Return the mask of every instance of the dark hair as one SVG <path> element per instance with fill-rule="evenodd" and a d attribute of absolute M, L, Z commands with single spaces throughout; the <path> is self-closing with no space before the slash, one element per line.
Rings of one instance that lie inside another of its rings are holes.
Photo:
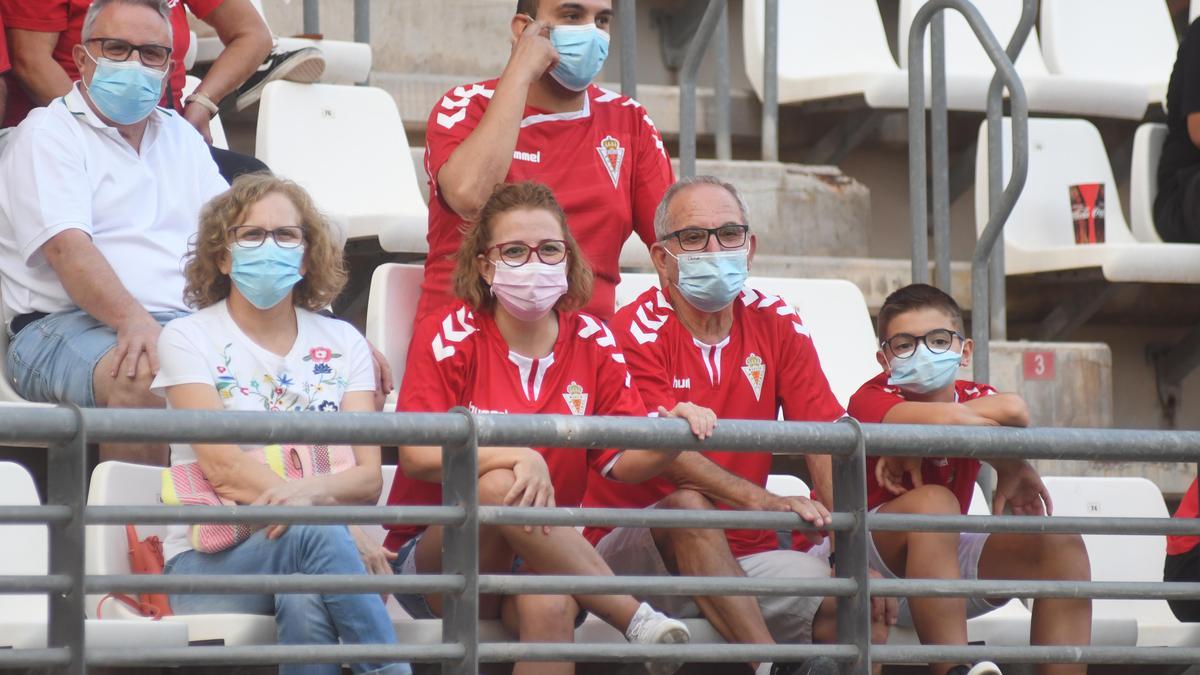
<path fill-rule="evenodd" d="M 555 306 L 560 311 L 575 311 L 585 306 L 591 297 L 593 276 L 585 257 L 567 225 L 565 214 L 549 188 L 540 183 L 527 181 L 511 184 L 498 184 L 481 209 L 475 221 L 467 226 L 457 255 L 454 282 L 454 294 L 474 310 L 492 312 L 495 301 L 489 285 L 478 271 L 476 260 L 479 255 L 486 255 L 494 222 L 500 215 L 517 210 L 544 210 L 552 214 L 561 226 L 567 249 L 567 268 L 568 290 Z"/>
<path fill-rule="evenodd" d="M 522 14 L 527 15 L 531 18 L 536 18 L 538 7 L 540 0 L 518 0 L 516 10 L 516 14 L 520 15 Z"/>
<path fill-rule="evenodd" d="M 952 319 L 956 329 L 960 332 L 964 331 L 962 313 L 960 307 L 950 295 L 935 287 L 927 284 L 917 283 L 902 287 L 887 296 L 878 314 L 877 323 L 878 336 L 880 340 L 886 340 L 888 324 L 898 316 L 904 313 L 929 308 L 941 311 Z"/>

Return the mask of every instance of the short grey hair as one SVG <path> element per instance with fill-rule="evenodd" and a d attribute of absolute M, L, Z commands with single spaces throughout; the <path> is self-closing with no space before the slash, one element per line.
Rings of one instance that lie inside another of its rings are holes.
<path fill-rule="evenodd" d="M 677 195 L 688 188 L 697 185 L 715 185 L 724 189 L 736 200 L 743 223 L 749 226 L 748 208 L 744 199 L 735 186 L 714 176 L 708 175 L 701 175 L 679 180 L 668 188 L 656 210 L 654 218 L 654 230 L 656 238 L 660 240 L 671 232 L 671 226 L 669 212 L 670 204 Z"/>
<path fill-rule="evenodd" d="M 85 17 L 81 33 L 81 38 L 84 43 L 92 38 L 95 24 L 98 16 L 108 7 L 115 4 L 121 4 L 148 8 L 158 13 L 165 23 L 168 31 L 168 47 L 173 47 L 173 27 L 171 17 L 171 9 L 165 0 L 93 0 Z"/>

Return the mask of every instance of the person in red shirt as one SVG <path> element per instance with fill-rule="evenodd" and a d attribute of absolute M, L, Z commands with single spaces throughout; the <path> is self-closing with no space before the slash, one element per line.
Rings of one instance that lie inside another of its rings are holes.
<path fill-rule="evenodd" d="M 794 309 L 777 296 L 743 287 L 755 246 L 744 203 L 734 186 L 703 175 L 678 182 L 668 189 L 655 217 L 656 243 L 650 251 L 661 282 L 618 311 L 610 324 L 647 407 L 668 409 L 682 401 L 710 408 L 722 418 L 775 420 L 781 409 L 785 420 L 833 422 L 845 414 L 831 391 L 808 331 Z M 806 553 L 780 549 L 776 532 L 761 530 L 611 528 L 591 527 L 584 533 L 617 574 L 652 575 L 669 573 L 689 576 L 828 577 L 828 562 Z M 773 495 L 764 489 L 772 461 L 771 453 L 684 452 L 656 478 L 636 485 L 617 483 L 593 471 L 584 502 L 585 507 L 719 509 L 790 511 L 818 528 L 828 522 L 829 513 L 821 501 Z M 650 599 L 673 616 L 705 616 L 729 643 L 836 641 L 834 601 L 817 597 L 677 596 Z M 831 500 L 831 463 L 828 454 L 805 457 L 821 499 Z M 759 673 L 838 672 L 835 663 L 751 664 Z"/>
<path fill-rule="evenodd" d="M 877 358 L 884 372 L 864 384 L 850 399 L 849 414 L 864 423 L 935 424 L 1024 427 L 1030 423 L 1026 404 L 1017 394 L 1001 394 L 987 384 L 955 379 L 960 366 L 969 366 L 973 343 L 964 337 L 961 309 L 947 293 L 926 284 L 912 284 L 890 294 L 879 311 L 877 328 L 881 341 Z M 1091 568 L 1081 536 L 1074 534 L 949 533 L 873 531 L 868 554 L 871 566 L 885 578 L 951 578 L 1089 580 Z M 884 513 L 967 514 L 980 461 L 968 458 L 867 457 L 868 508 Z M 923 644 L 967 644 L 966 619 L 990 611 L 998 606 L 986 598 L 912 598 L 901 600 L 900 623 L 914 626 Z M 991 510 L 999 516 L 1007 506 L 1015 515 L 1050 515 L 1053 503 L 1039 476 L 1027 461 L 1016 459 L 990 459 L 998 477 Z M 1084 645 L 1090 641 L 1091 604 L 1089 599 L 1035 599 L 1030 643 Z M 932 664 L 933 673 L 999 673 L 994 664 L 983 662 L 973 668 L 960 664 Z M 1086 664 L 1044 664 L 1037 667 L 1041 674 L 1085 673 Z"/>
<path fill-rule="evenodd" d="M 209 125 L 221 101 L 249 79 L 262 80 L 261 68 L 270 67 L 273 79 L 288 76 L 312 53 L 280 55 L 271 52 L 272 37 L 264 21 L 249 0 L 161 0 L 170 10 L 172 30 L 171 68 L 162 106 L 177 110 L 211 143 Z M 80 41 L 86 13 L 94 0 L 0 0 L 11 42 L 14 80 L 21 86 L 15 87 L 3 126 L 9 127 L 18 125 L 33 107 L 42 106 L 70 91 L 72 83 L 81 78 L 72 53 Z M 183 92 L 186 76 L 184 61 L 190 42 L 188 11 L 214 28 L 225 47 L 192 94 L 184 98 Z M 227 181 L 243 173 L 265 170 L 266 166 L 252 157 L 214 147 L 212 154 Z M 157 5 L 160 0 L 118 0 L 138 4 Z"/>
<path fill-rule="evenodd" d="M 595 274 L 594 292 L 586 311 L 606 321 L 614 312 L 619 256 L 623 244 L 633 231 L 649 246 L 653 241 L 653 212 L 666 188 L 673 182 L 673 173 L 661 137 L 644 109 L 637 101 L 589 83 L 598 75 L 607 53 L 612 10 L 612 0 L 520 0 L 511 27 L 514 43 L 509 61 L 499 78 L 457 87 L 447 92 L 434 106 L 427 123 L 425 163 L 430 189 L 427 259 L 418 316 L 423 316 L 454 303 L 452 272 L 464 222 L 472 220 L 497 183 L 534 180 L 550 187 L 570 218 L 571 228 Z"/>
<path fill-rule="evenodd" d="M 530 182 L 500 186 L 481 209 L 477 224 L 466 233 L 456 261 L 455 290 L 461 303 L 421 320 L 413 336 L 397 409 L 403 412 L 444 412 L 459 406 L 480 414 L 646 415 L 611 331 L 593 316 L 573 311 L 586 303 L 592 278 L 560 207 L 547 187 Z M 590 468 L 620 480 L 639 481 L 656 474 L 675 454 L 659 452 L 508 447 L 479 449 L 479 502 L 486 505 L 579 506 Z M 572 642 L 576 617 L 581 608 L 591 611 L 639 643 L 687 641 L 684 625 L 627 596 L 580 595 L 574 596 L 524 595 L 481 598 L 480 617 L 499 617 L 525 642 Z M 572 527 L 484 526 L 480 528 L 480 571 L 506 573 L 515 570 L 544 574 L 611 575 L 611 570 L 582 536 Z M 436 447 L 400 447 L 400 466 L 387 502 L 392 505 L 441 504 L 442 450 Z M 392 564 L 398 573 L 437 573 L 441 568 L 442 528 L 392 525 L 384 546 L 398 554 Z M 687 418 L 699 438 L 709 435 L 716 418 L 707 410 L 685 403 L 659 413 Z M 440 595 L 397 595 L 412 616 L 425 619 L 441 613 Z M 572 673 L 573 664 L 520 664 L 514 673 Z M 651 673 L 671 673 L 679 664 L 650 664 Z"/>
<path fill-rule="evenodd" d="M 1173 535 L 1167 537 L 1167 546 L 1164 567 L 1164 581 L 1194 582 L 1200 578 L 1200 549 L 1196 548 L 1200 541 L 1199 536 Z M 1196 519 L 1200 513 L 1200 506 L 1197 479 L 1194 479 L 1181 502 L 1173 517 Z M 1200 600 L 1167 600 L 1176 617 L 1183 622 L 1200 622 Z"/>

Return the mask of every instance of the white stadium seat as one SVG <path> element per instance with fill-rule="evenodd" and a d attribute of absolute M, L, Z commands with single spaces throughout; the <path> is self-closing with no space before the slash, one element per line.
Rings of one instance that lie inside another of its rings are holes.
<path fill-rule="evenodd" d="M 1170 516 L 1158 486 L 1142 477 L 1043 477 L 1044 482 L 1052 497 L 1055 516 L 1084 517 L 1166 518 Z M 1165 538 L 1161 536 L 1111 535 L 1088 534 L 1083 537 L 1091 561 L 1092 579 L 1096 581 L 1162 581 L 1166 546 Z M 1200 624 L 1183 624 L 1176 619 L 1165 600 L 1125 600 L 1104 599 L 1093 601 L 1093 621 L 1134 618 L 1138 622 L 1138 646 L 1200 646 Z"/>
<path fill-rule="evenodd" d="M 898 42 L 899 68 L 892 56 L 876 0 L 790 0 L 778 4 L 780 33 L 778 69 L 780 102 L 785 104 L 860 95 L 870 108 L 901 109 L 908 107 L 907 47 L 910 22 L 925 0 L 901 0 L 899 9 Z M 1106 77 L 1066 77 L 1051 75 L 1041 57 L 1036 31 L 1030 33 L 1017 64 L 1028 96 L 1031 112 L 1069 113 L 1133 119 L 1142 119 L 1148 102 L 1144 86 Z M 956 11 L 947 11 L 946 40 L 947 106 L 951 110 L 985 111 L 987 90 L 995 70 L 963 16 Z M 743 48 L 748 77 L 757 95 L 762 96 L 764 0 L 745 0 L 743 14 Z M 1020 18 L 1020 3 L 1009 0 L 977 0 L 976 5 L 1001 44 L 1006 46 Z M 926 105 L 931 104 L 930 69 L 926 66 Z M 926 54 L 931 41 L 926 33 Z"/>
<path fill-rule="evenodd" d="M 992 646 L 1026 646 L 1030 644 L 1030 626 L 1033 612 L 1019 599 L 1011 599 L 1002 606 L 985 615 L 967 620 L 968 642 L 986 644 Z M 1132 646 L 1137 642 L 1138 632 L 1137 623 L 1128 617 L 1116 616 L 1095 616 L 1093 620 L 1091 642 L 1096 645 L 1115 646 Z M 984 516 L 991 514 L 991 507 L 977 482 L 967 515 Z M 887 644 L 919 644 L 915 631 L 909 628 L 893 628 Z"/>
<path fill-rule="evenodd" d="M 1050 74 L 1043 59 L 1036 29 L 1031 31 L 1015 64 L 1026 92 L 1030 112 L 1079 115 L 1140 120 L 1145 114 L 1148 103 L 1145 86 L 1099 77 L 1085 78 Z M 981 79 L 986 87 L 996 69 L 963 15 L 955 11 L 945 11 L 945 48 L 948 91 L 957 86 L 977 87 Z M 1006 46 L 1019 23 L 1022 3 L 1011 0 L 974 0 L 974 4 L 1002 46 Z M 902 70 L 907 68 L 909 30 L 913 17 L 925 5 L 925 0 L 900 0 L 899 59 Z M 925 44 L 925 73 L 929 72 L 930 39 L 927 33 Z"/>
<path fill-rule="evenodd" d="M 746 288 L 780 296 L 797 309 L 802 322 L 809 328 L 825 374 L 836 397 L 843 406 L 860 386 L 880 372 L 875 356 L 877 347 L 869 312 L 863 294 L 856 285 L 843 280 L 773 278 L 751 276 L 746 283 Z M 624 274 L 616 290 L 617 306 L 628 304 L 647 289 L 658 284 L 658 276 L 650 274 Z"/>
<path fill-rule="evenodd" d="M 862 96 L 871 108 L 907 108 L 907 75 L 898 68 L 890 52 L 876 0 L 788 0 L 779 3 L 778 90 L 780 104 L 795 103 L 850 96 Z M 762 98 L 765 9 L 764 0 L 746 0 L 743 4 L 743 45 L 747 76 L 758 96 Z M 983 110 L 984 97 L 975 92 L 975 99 L 967 101 L 951 100 L 950 107 Z"/>
<path fill-rule="evenodd" d="M 32 649 L 47 647 L 48 602 L 45 594 L 33 595 L 0 594 L 0 649 Z M 85 624 L 85 639 L 89 647 L 126 648 L 149 644 L 161 647 L 181 647 L 187 644 L 186 626 L 140 620 L 88 620 Z M 46 575 L 48 568 L 48 534 L 46 526 L 0 524 L 0 538 L 7 552 L 0 556 L 0 575 Z M 41 504 L 33 479 L 22 466 L 10 462 L 0 462 L 0 506 L 33 506 Z"/>
<path fill-rule="evenodd" d="M 1109 282 L 1200 283 L 1200 245 L 1138 243 L 1125 222 L 1117 186 L 1101 136 L 1094 125 L 1082 119 L 1034 119 L 1029 119 L 1029 171 L 1025 185 L 1003 231 L 1006 255 L 1006 273 L 1012 275 L 1098 268 Z M 1075 244 L 1068 188 L 1072 184 L 1101 183 L 1105 185 L 1106 244 Z M 976 169 L 976 185 L 987 185 L 986 122 L 980 125 Z M 986 224 L 989 212 L 987 190 L 976 189 L 975 194 L 976 230 L 981 233 Z M 1003 161 L 1005 182 L 1011 172 L 1011 121 L 1006 117 L 1003 121 Z"/>
<path fill-rule="evenodd" d="M 396 387 L 385 403 L 385 410 L 394 410 L 399 389 L 405 370 L 408 349 L 416 319 L 416 311 L 420 296 L 424 267 L 419 264 L 384 263 L 375 268 L 372 277 L 367 307 L 366 334 L 368 341 L 383 353 L 391 368 Z"/>
<path fill-rule="evenodd" d="M 315 47 L 320 49 L 326 62 L 325 70 L 318 81 L 322 83 L 350 85 L 368 82 L 372 63 L 372 54 L 370 45 L 356 42 L 322 39 L 318 40 L 298 37 L 277 37 L 275 43 L 276 50 L 283 52 L 292 51 L 305 47 Z M 212 36 L 200 38 L 194 42 L 196 47 L 195 62 L 205 64 L 215 61 L 224 48 L 218 37 Z"/>
<path fill-rule="evenodd" d="M 256 154 L 274 173 L 298 182 L 311 193 L 318 207 L 341 229 L 345 239 L 377 239 L 384 251 L 426 253 L 427 208 L 418 183 L 403 125 L 392 95 L 379 88 L 315 84 L 308 85 L 277 81 L 265 86 L 259 111 L 256 140 Z"/>
<path fill-rule="evenodd" d="M 210 120 L 209 128 L 213 146 L 222 149 L 228 150 L 229 147 L 219 113 Z M 184 98 L 194 92 L 201 82 L 200 78 L 188 74 L 185 81 L 185 86 L 182 93 Z"/>
<path fill-rule="evenodd" d="M 1174 64 L 1178 42 L 1166 4 L 1161 0 L 1042 0 L 1040 34 L 1046 63 L 1051 72 L 1084 80 L 1125 82 L 1143 87 L 1150 103 L 1159 103 L 1165 98 L 1168 79 Z"/>
<path fill-rule="evenodd" d="M 800 478 L 796 476 L 787 474 L 770 474 L 767 479 L 766 490 L 776 495 L 788 497 L 796 496 L 801 497 L 809 497 L 811 493 L 810 487 Z"/>
<path fill-rule="evenodd" d="M 1154 223 L 1153 205 L 1158 191 L 1157 172 L 1159 161 L 1168 130 L 1166 124 L 1156 123 L 1146 123 L 1139 126 L 1135 133 L 1133 144 L 1130 183 L 1130 196 L 1131 228 L 1134 235 L 1139 241 L 1147 243 L 1162 243 Z"/>
<path fill-rule="evenodd" d="M 101 463 L 93 470 L 88 498 L 89 505 L 156 505 L 161 503 L 160 497 L 162 468 L 111 461 Z M 243 646 L 276 643 L 276 628 L 273 616 L 246 614 L 198 614 L 167 616 L 157 623 L 183 625 L 189 642 L 218 641 L 227 646 Z M 124 526 L 119 525 L 93 526 L 86 527 L 86 573 L 90 575 L 129 574 L 128 545 Z M 104 617 L 131 618 L 138 616 L 122 603 L 109 601 L 103 607 Z M 137 524 L 136 528 L 140 539 L 153 535 L 165 540 L 167 526 Z M 102 596 L 88 595 L 85 606 L 89 618 L 98 616 L 98 605 Z"/>

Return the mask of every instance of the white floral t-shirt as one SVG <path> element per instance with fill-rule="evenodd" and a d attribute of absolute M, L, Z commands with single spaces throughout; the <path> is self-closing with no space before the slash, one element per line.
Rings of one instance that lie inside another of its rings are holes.
<path fill-rule="evenodd" d="M 243 333 L 229 314 L 227 304 L 223 301 L 187 316 L 170 321 L 162 330 L 158 343 L 160 369 L 151 386 L 152 392 L 165 397 L 166 388 L 182 384 L 210 384 L 215 387 L 226 410 L 243 411 L 339 411 L 345 392 L 375 391 L 375 379 L 370 349 L 364 337 L 349 323 L 297 308 L 297 339 L 288 354 L 282 357 L 259 346 Z M 167 559 L 187 548 L 186 526 L 171 526 L 164 552 Z M 189 444 L 171 444 L 171 465 L 195 461 L 196 455 Z M 257 448 L 261 444 L 245 444 L 245 450 Z"/>

